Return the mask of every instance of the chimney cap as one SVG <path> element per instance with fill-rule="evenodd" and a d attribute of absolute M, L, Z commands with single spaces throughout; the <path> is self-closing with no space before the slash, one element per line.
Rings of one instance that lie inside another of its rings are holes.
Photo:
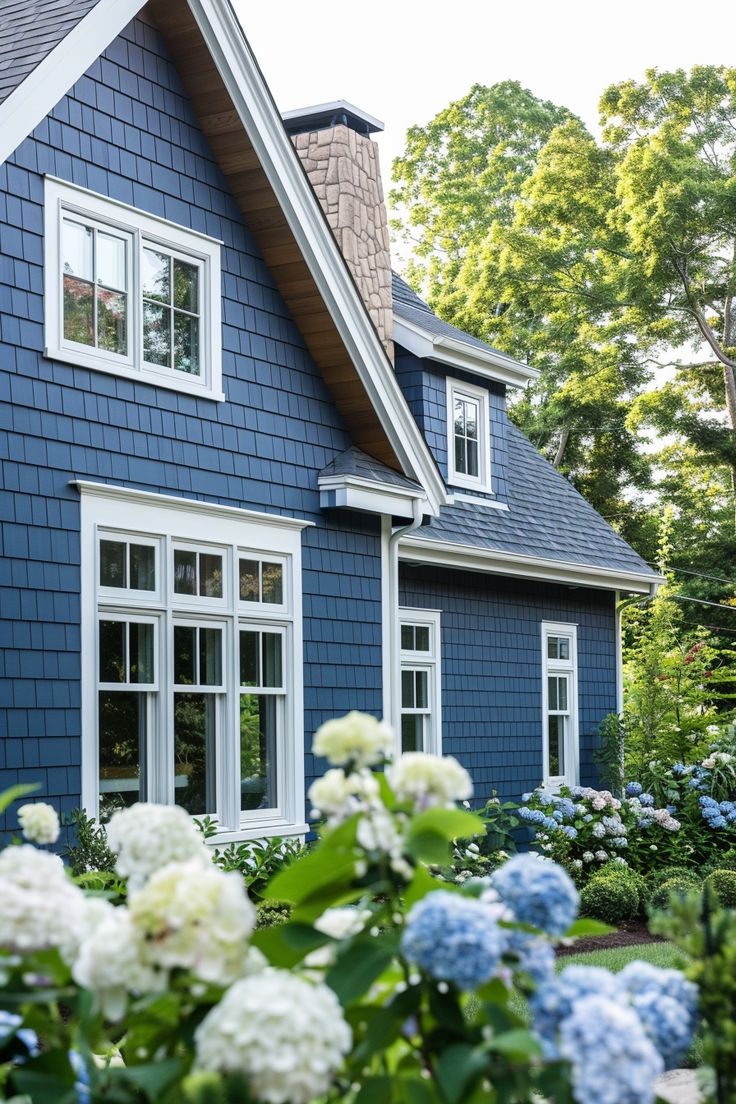
<path fill-rule="evenodd" d="M 289 134 L 295 134 L 319 131 L 341 124 L 345 125 L 361 134 L 368 135 L 384 130 L 384 123 L 343 99 L 282 113 L 282 119 Z"/>

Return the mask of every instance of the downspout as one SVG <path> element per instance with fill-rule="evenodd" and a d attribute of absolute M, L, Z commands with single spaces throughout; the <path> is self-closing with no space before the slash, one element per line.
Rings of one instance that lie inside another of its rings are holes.
<path fill-rule="evenodd" d="M 390 692 L 388 698 L 390 710 L 387 720 L 394 728 L 397 733 L 397 743 L 400 739 L 398 733 L 400 714 L 399 681 L 398 677 L 400 648 L 399 633 L 399 575 L 398 568 L 399 562 L 398 551 L 400 538 L 421 526 L 423 518 L 422 501 L 415 498 L 412 503 L 413 520 L 408 524 L 392 530 L 388 542 L 389 619 L 389 684 Z"/>

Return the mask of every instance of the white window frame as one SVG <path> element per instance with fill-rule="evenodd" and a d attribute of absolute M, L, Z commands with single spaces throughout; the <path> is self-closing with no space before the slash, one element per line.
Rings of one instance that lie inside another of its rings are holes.
<path fill-rule="evenodd" d="M 579 716 L 578 641 L 577 624 L 542 621 L 541 626 L 542 676 L 542 748 L 543 784 L 545 788 L 555 791 L 564 785 L 571 786 L 578 784 L 580 751 L 579 742 Z M 556 675 L 566 675 L 569 679 L 569 723 L 564 747 L 566 769 L 561 775 L 552 776 L 548 773 L 549 757 L 549 705 L 548 678 Z M 548 640 L 552 637 L 561 637 L 569 640 L 569 656 L 567 660 L 548 658 Z"/>
<path fill-rule="evenodd" d="M 206 692 L 216 698 L 216 819 L 219 831 L 212 841 L 220 843 L 269 835 L 300 835 L 308 831 L 304 806 L 303 655 L 301 568 L 301 531 L 309 522 L 105 485 L 82 482 L 76 484 L 81 493 L 82 805 L 93 818 L 99 815 L 98 692 L 99 688 L 98 619 L 155 621 L 155 680 L 153 684 L 111 687 L 147 694 L 147 757 L 140 770 L 147 780 L 147 799 L 167 803 L 175 802 L 173 694 Z M 283 687 L 264 690 L 279 697 L 277 761 L 277 806 L 267 810 L 241 811 L 240 772 L 240 692 L 239 645 L 241 628 L 277 633 L 283 638 L 282 665 Z M 222 686 L 174 686 L 173 629 L 178 624 L 223 628 Z M 99 587 L 99 541 L 117 538 L 158 544 L 156 591 L 119 591 Z M 197 550 L 223 552 L 226 600 L 173 595 L 173 548 L 182 542 L 194 545 L 198 534 L 207 534 Z M 284 604 L 273 609 L 262 603 L 252 610 L 238 600 L 239 556 L 257 550 L 261 557 L 283 563 Z"/>
<path fill-rule="evenodd" d="M 490 425 L 490 403 L 489 394 L 486 389 L 447 376 L 447 442 L 448 464 L 448 484 L 489 494 L 493 494 L 492 485 Z M 454 403 L 456 398 L 478 404 L 478 476 L 471 476 L 456 470 L 455 461 Z"/>
<path fill-rule="evenodd" d="M 45 355 L 52 359 L 218 401 L 225 400 L 222 388 L 221 244 L 219 240 L 47 175 L 45 179 L 44 279 Z M 63 246 L 62 223 L 65 215 L 114 231 L 128 239 L 128 350 L 125 356 L 66 340 L 63 327 Z M 145 362 L 143 347 L 142 293 L 140 270 L 141 253 L 144 245 L 159 248 L 197 266 L 200 272 L 199 304 L 200 374 L 196 376 Z"/>
<path fill-rule="evenodd" d="M 398 722 L 396 726 L 396 753 L 401 755 L 401 731 L 404 712 L 402 705 L 402 675 L 405 670 L 426 670 L 428 675 L 428 729 L 422 750 L 427 753 L 442 755 L 441 668 L 441 611 L 401 607 L 399 611 L 399 627 Z M 429 652 L 401 649 L 401 631 L 403 626 L 420 626 L 429 628 Z"/>

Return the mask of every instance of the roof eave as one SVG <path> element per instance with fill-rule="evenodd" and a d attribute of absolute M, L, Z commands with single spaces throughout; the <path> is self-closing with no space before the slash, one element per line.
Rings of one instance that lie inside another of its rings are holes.
<path fill-rule="evenodd" d="M 539 378 L 539 371 L 499 352 L 490 352 L 448 336 L 436 335 L 394 313 L 394 341 L 422 359 L 432 359 L 453 368 L 470 372 L 513 387 L 525 387 L 530 382 Z"/>

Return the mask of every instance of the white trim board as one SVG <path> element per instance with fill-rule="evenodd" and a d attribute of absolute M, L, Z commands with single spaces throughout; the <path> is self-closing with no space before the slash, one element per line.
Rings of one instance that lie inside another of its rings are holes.
<path fill-rule="evenodd" d="M 547 581 L 571 585 L 646 594 L 653 593 L 661 581 L 659 576 L 529 556 L 485 548 L 408 536 L 400 541 L 399 556 L 401 560 L 445 566 L 451 568 Z"/>

